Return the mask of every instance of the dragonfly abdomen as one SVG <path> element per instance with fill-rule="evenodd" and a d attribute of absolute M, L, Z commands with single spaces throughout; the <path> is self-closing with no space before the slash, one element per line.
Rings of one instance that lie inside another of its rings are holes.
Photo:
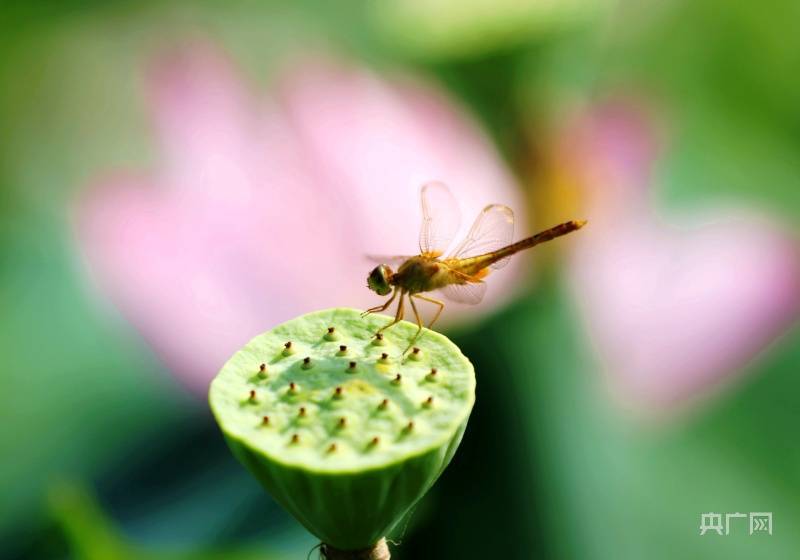
<path fill-rule="evenodd" d="M 452 259 L 455 261 L 453 268 L 464 274 L 475 276 L 488 267 L 521 251 L 580 229 L 587 222 L 584 220 L 573 220 L 558 225 L 529 237 L 489 253 L 462 259 Z"/>

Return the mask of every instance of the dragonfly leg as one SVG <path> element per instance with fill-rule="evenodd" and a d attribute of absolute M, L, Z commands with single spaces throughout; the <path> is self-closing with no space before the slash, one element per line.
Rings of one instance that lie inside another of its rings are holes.
<path fill-rule="evenodd" d="M 415 297 L 434 304 L 438 306 L 438 310 L 435 315 L 433 319 L 429 322 L 428 328 L 430 329 L 437 320 L 441 314 L 445 306 L 445 305 L 442 301 L 419 294 L 416 294 Z"/>
<path fill-rule="evenodd" d="M 417 322 L 418 327 L 417 331 L 409 343 L 408 347 L 404 350 L 404 354 L 411 348 L 419 336 L 423 328 L 423 322 L 414 301 L 415 295 L 411 294 L 413 295 L 409 295 L 409 300 Z"/>
<path fill-rule="evenodd" d="M 402 320 L 404 316 L 404 302 L 405 292 L 400 292 L 400 297 L 395 318 L 393 321 L 381 328 L 375 333 L 378 334 Z"/>
<path fill-rule="evenodd" d="M 376 312 L 380 312 L 384 311 L 389 307 L 396 297 L 398 293 L 398 288 L 395 288 L 390 298 L 382 305 L 376 306 L 368 309 L 361 314 L 362 318 L 372 313 Z"/>

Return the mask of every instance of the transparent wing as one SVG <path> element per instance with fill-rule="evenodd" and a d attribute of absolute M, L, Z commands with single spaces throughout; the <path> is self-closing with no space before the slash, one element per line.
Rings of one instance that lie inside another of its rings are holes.
<path fill-rule="evenodd" d="M 477 304 L 481 302 L 486 292 L 487 286 L 484 282 L 474 282 L 476 283 L 456 284 L 450 284 L 439 290 L 448 300 L 455 302 L 470 304 Z"/>
<path fill-rule="evenodd" d="M 466 238 L 452 253 L 448 258 L 455 258 L 460 259 L 490 253 L 512 243 L 514 231 L 514 215 L 512 209 L 506 206 L 497 204 L 493 204 L 485 207 L 477 217 Z M 492 268 L 499 269 L 506 265 L 509 259 L 507 258 L 490 265 Z"/>
<path fill-rule="evenodd" d="M 423 185 L 420 192 L 422 213 L 423 217 L 419 240 L 420 252 L 442 255 L 450 245 L 460 225 L 460 211 L 457 202 L 446 185 L 440 182 L 433 181 Z"/>
<path fill-rule="evenodd" d="M 398 266 L 404 262 L 413 257 L 404 255 L 374 255 L 368 254 L 364 257 L 375 264 L 385 264 L 394 266 Z"/>

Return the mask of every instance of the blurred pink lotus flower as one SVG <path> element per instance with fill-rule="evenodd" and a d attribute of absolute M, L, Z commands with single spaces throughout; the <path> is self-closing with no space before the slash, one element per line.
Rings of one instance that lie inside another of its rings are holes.
<path fill-rule="evenodd" d="M 800 254 L 795 241 L 770 220 L 735 208 L 712 208 L 706 213 L 673 217 L 669 226 L 655 213 L 649 186 L 657 148 L 651 128 L 631 106 L 619 105 L 600 106 L 580 117 L 565 139 L 565 150 L 573 154 L 573 165 L 582 170 L 580 182 L 588 207 L 589 228 L 576 242 L 570 282 L 589 333 L 604 364 L 626 398 L 635 404 L 662 407 L 674 404 L 741 370 L 800 316 Z"/>
<path fill-rule="evenodd" d="M 407 77 L 386 81 L 365 70 L 330 60 L 304 60 L 279 77 L 272 95 L 257 100 L 227 58 L 208 44 L 195 44 L 158 60 L 147 76 L 147 91 L 162 156 L 157 172 L 145 174 L 114 173 L 100 180 L 77 201 L 75 222 L 78 240 L 93 279 L 184 382 L 201 392 L 229 356 L 254 335 L 298 314 L 332 306 L 368 307 L 380 300 L 364 286 L 371 264 L 365 254 L 410 254 L 416 251 L 420 219 L 418 191 L 421 184 L 434 178 L 448 183 L 460 202 L 465 227 L 486 203 L 497 201 L 522 209 L 515 183 L 484 134 L 440 90 Z M 490 288 L 488 308 L 506 291 L 515 274 L 502 271 Z"/>

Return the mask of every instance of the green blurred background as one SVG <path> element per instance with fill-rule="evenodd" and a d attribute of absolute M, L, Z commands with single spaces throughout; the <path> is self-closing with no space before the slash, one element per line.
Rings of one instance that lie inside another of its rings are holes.
<path fill-rule="evenodd" d="M 374 68 L 408 68 L 443 84 L 475 113 L 518 176 L 536 216 L 548 214 L 539 201 L 553 198 L 536 179 L 547 136 L 567 101 L 592 99 L 623 89 L 646 93 L 672 120 L 670 147 L 658 168 L 661 204 L 670 209 L 730 198 L 768 210 L 796 228 L 800 214 L 800 4 L 793 0 L 756 3 L 715 0 L 548 2 L 301 2 L 22 2 L 0 6 L 0 509 L 0 558 L 303 558 L 316 542 L 263 493 L 229 454 L 203 400 L 185 392 L 127 322 L 96 306 L 80 269 L 65 208 L 97 169 L 148 165 L 153 156 L 135 83 L 140 62 L 155 53 L 165 37 L 202 34 L 220 44 L 254 79 L 265 82 L 284 56 L 307 42 L 344 52 Z M 475 363 L 481 389 L 466 437 L 451 467 L 417 509 L 394 550 L 396 558 L 792 558 L 800 554 L 800 332 L 795 328 L 776 341 L 741 380 L 686 412 L 655 421 L 623 412 L 607 394 L 562 278 L 562 260 L 548 252 L 537 270 L 536 288 L 478 323 L 448 332 Z M 774 535 L 699 536 L 701 512 L 773 511 Z"/>

